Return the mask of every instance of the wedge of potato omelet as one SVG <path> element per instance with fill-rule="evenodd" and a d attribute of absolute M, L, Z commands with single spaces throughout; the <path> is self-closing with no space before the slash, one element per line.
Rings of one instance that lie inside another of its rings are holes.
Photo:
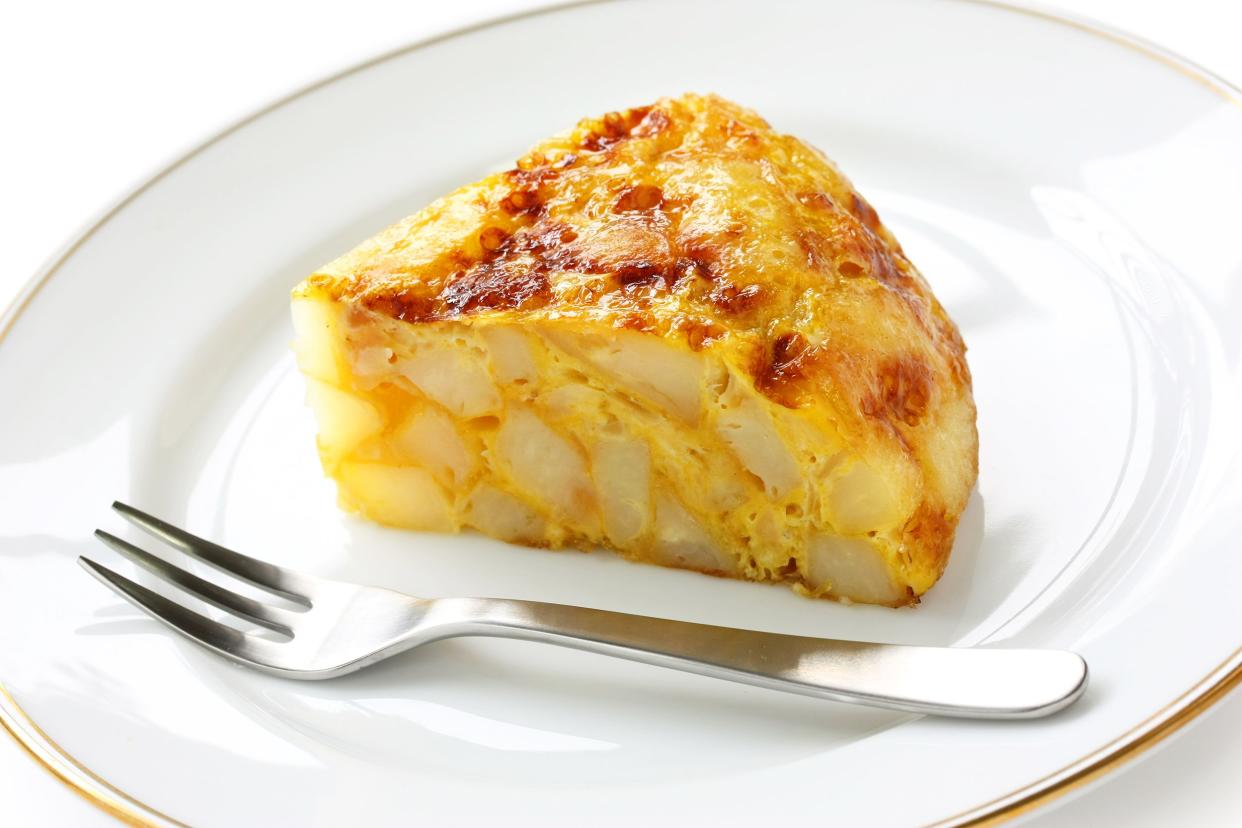
<path fill-rule="evenodd" d="M 942 574 L 977 468 L 977 438 L 970 377 L 960 333 L 874 211 L 822 152 L 777 132 L 756 114 L 718 97 L 690 95 L 591 119 L 535 147 L 510 170 L 460 188 L 310 275 L 293 293 L 296 350 L 319 426 L 319 453 L 345 507 L 383 524 L 449 533 L 468 527 L 507 541 L 536 546 L 609 547 L 631 559 L 755 581 L 782 581 L 809 595 L 891 605 L 913 604 Z"/>

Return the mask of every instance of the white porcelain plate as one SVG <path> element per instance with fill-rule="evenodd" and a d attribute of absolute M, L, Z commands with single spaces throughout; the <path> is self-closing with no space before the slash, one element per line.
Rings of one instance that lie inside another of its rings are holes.
<path fill-rule="evenodd" d="M 776 824 L 792 817 L 899 825 L 1013 813 L 1127 755 L 1190 715 L 1239 676 L 1242 503 L 1242 244 L 1242 112 L 1236 92 L 1149 46 L 1048 17 L 979 3 L 875 3 L 598 3 L 522 17 L 412 47 L 302 92 L 210 141 L 126 199 L 55 261 L 3 321 L 0 369 L 0 712 L 9 728 L 71 782 L 138 822 L 182 821 L 196 826 L 374 824 L 632 825 L 653 815 L 698 824 Z M 785 590 L 630 564 L 606 554 L 547 553 L 486 540 L 389 531 L 342 515 L 314 457 L 312 425 L 288 348 L 287 292 L 314 267 L 451 188 L 518 156 L 529 143 L 589 115 L 688 90 L 718 91 L 828 151 L 875 204 L 960 326 L 970 349 L 981 435 L 981 473 L 945 577 L 917 609 L 895 610 L 804 600 Z M 514 596 L 812 635 L 956 645 L 996 642 L 1077 649 L 1089 660 L 1094 681 L 1081 703 L 1051 719 L 1008 724 L 934 720 L 819 702 L 534 644 L 475 640 L 443 642 L 342 680 L 306 684 L 259 675 L 203 652 L 121 602 L 75 566 L 80 553 L 117 562 L 90 537 L 95 526 L 119 529 L 110 501 L 120 498 L 246 552 L 320 574 L 428 595 Z"/>

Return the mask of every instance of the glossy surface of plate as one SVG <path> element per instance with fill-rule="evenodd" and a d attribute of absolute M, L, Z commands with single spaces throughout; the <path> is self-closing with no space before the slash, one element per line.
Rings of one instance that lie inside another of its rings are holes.
<path fill-rule="evenodd" d="M 769 4 L 757 21 L 750 3 L 594 4 L 512 20 L 404 51 L 300 95 L 220 137 L 142 190 L 71 249 L 6 323 L 0 354 L 0 653 L 5 722 L 67 773 L 82 766 L 133 798 L 117 807 L 153 822 L 145 807 L 196 825 L 503 821 L 520 826 L 581 819 L 621 826 L 653 812 L 732 825 L 817 813 L 895 826 L 997 811 L 1178 703 L 1225 681 L 1238 660 L 1237 585 L 1242 575 L 1239 371 L 1242 265 L 1235 220 L 1242 212 L 1242 110 L 1227 92 L 1127 43 L 1038 16 L 973 3 Z M 577 118 L 687 90 L 718 91 L 826 150 L 874 203 L 962 329 L 970 350 L 981 435 L 981 475 L 946 576 L 917 609 L 901 611 L 806 601 L 783 590 L 634 565 L 613 557 L 512 548 L 475 536 L 446 537 L 389 531 L 342 516 L 314 458 L 312 424 L 288 349 L 287 290 L 315 266 L 451 188 L 518 156 L 527 144 Z M 1091 662 L 1094 684 L 1080 704 L 1052 720 L 1009 724 L 936 721 L 805 700 L 529 643 L 449 641 L 332 683 L 300 684 L 251 673 L 196 649 L 112 597 L 73 564 L 83 552 L 111 561 L 89 537 L 94 526 L 118 528 L 106 505 L 118 497 L 241 550 L 316 573 L 429 595 L 503 595 L 814 635 L 957 645 L 992 642 L 1077 649 Z"/>

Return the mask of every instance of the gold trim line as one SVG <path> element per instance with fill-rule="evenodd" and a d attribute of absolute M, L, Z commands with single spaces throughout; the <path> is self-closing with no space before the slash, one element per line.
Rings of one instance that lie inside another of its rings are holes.
<path fill-rule="evenodd" d="M 61 747 L 28 716 L 4 686 L 0 682 L 0 724 L 30 756 L 70 789 L 91 803 L 127 824 L 139 828 L 184 828 L 184 824 L 130 797 L 104 780 L 80 763 Z"/>

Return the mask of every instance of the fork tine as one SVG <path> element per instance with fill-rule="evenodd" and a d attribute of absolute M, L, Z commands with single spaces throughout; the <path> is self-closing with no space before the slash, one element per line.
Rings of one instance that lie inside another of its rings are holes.
<path fill-rule="evenodd" d="M 96 529 L 95 534 L 98 539 L 125 557 L 159 577 L 174 584 L 195 597 L 241 618 L 288 635 L 293 635 L 291 623 L 294 619 L 289 611 L 267 605 L 226 589 L 156 557 L 140 548 L 104 531 Z"/>
<path fill-rule="evenodd" d="M 78 561 L 87 571 L 127 600 L 176 631 L 201 644 L 233 658 L 247 662 L 264 662 L 259 653 L 264 644 L 271 645 L 235 629 L 207 618 L 136 583 L 84 556 L 80 556 Z"/>
<path fill-rule="evenodd" d="M 111 506 L 123 517 L 149 534 L 177 549 L 241 580 L 279 595 L 307 607 L 311 605 L 310 597 L 304 593 L 309 591 L 309 577 L 247 556 L 191 534 L 166 522 L 118 501 Z"/>

